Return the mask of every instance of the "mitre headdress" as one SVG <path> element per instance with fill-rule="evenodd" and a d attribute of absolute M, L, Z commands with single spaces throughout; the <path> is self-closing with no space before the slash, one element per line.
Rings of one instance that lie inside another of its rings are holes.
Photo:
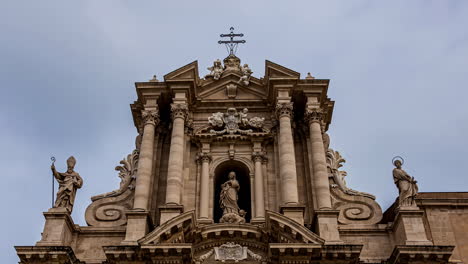
<path fill-rule="evenodd" d="M 67 160 L 67 165 L 70 167 L 74 168 L 74 167 L 76 163 L 76 159 L 72 156 L 70 156 Z"/>

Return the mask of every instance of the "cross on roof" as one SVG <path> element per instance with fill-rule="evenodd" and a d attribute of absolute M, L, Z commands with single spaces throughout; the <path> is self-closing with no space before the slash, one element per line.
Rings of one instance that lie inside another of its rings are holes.
<path fill-rule="evenodd" d="M 231 27 L 230 29 L 230 33 L 228 34 L 220 34 L 220 37 L 228 37 L 231 39 L 229 40 L 222 40 L 218 41 L 218 44 L 225 44 L 229 52 L 229 55 L 235 55 L 236 50 L 237 52 L 237 47 L 239 43 L 246 43 L 246 41 L 244 40 L 234 40 L 234 37 L 242 37 L 245 35 L 241 33 L 234 33 L 234 27 Z"/>

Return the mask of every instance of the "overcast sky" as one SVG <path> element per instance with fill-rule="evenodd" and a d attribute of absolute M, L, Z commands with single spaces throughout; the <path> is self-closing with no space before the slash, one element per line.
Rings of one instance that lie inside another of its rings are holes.
<path fill-rule="evenodd" d="M 343 168 L 348 172 L 347 181 L 351 188 L 375 194 L 383 210 L 387 209 L 398 194 L 391 173 L 393 156 L 400 155 L 405 158 L 405 170 L 418 180 L 421 192 L 452 191 L 468 191 L 467 171 L 468 136 L 468 2 L 460 0 L 433 1 L 202 1 L 1 1 L 0 10 L 0 159 L 3 182 L 0 186 L 0 199 L 2 203 L 0 258 L 2 263 L 17 263 L 17 257 L 12 245 L 34 245 L 40 238 L 44 222 L 42 212 L 50 208 L 51 198 L 50 155 L 56 156 L 58 171 L 65 171 L 67 157 L 74 155 L 77 159 L 76 169 L 84 179 L 84 187 L 78 191 L 73 216 L 74 222 L 85 226 L 84 213 L 91 196 L 117 189 L 119 181 L 114 168 L 120 160 L 133 150 L 135 133 L 129 106 L 136 98 L 134 81 L 148 81 L 154 73 L 159 77 L 197 59 L 202 77 L 214 59 L 226 57 L 226 49 L 217 44 L 219 33 L 227 33 L 230 26 L 245 34 L 246 44 L 239 48 L 237 55 L 250 66 L 256 77 L 263 77 L 266 59 L 300 72 L 303 78 L 308 71 L 317 78 L 330 79 L 329 97 L 336 101 L 333 119 L 330 129 L 331 147 L 341 152 L 348 161 Z"/>

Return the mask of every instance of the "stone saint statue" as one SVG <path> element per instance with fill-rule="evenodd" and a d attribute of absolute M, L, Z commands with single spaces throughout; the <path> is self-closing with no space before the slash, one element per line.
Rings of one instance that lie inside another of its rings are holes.
<path fill-rule="evenodd" d="M 237 203 L 238 199 L 238 192 L 240 188 L 239 182 L 236 179 L 236 173 L 232 171 L 228 174 L 229 180 L 222 184 L 221 187 L 222 188 L 220 196 L 220 206 L 223 210 L 223 215 L 219 222 L 223 223 L 245 223 L 245 211 L 240 209 Z"/>
<path fill-rule="evenodd" d="M 394 164 L 396 168 L 393 169 L 393 175 L 394 181 L 399 191 L 399 207 L 417 207 L 415 200 L 416 194 L 417 196 L 418 190 L 417 181 L 412 177 L 405 172 L 402 168 L 402 160 L 394 160 Z"/>
<path fill-rule="evenodd" d="M 78 173 L 74 171 L 74 167 L 76 163 L 76 159 L 72 156 L 67 159 L 67 171 L 62 173 L 57 171 L 54 164 L 51 165 L 51 168 L 53 175 L 59 184 L 59 189 L 57 193 L 56 200 L 53 208 L 66 208 L 71 214 L 77 189 L 81 188 L 83 183 L 82 179 Z"/>

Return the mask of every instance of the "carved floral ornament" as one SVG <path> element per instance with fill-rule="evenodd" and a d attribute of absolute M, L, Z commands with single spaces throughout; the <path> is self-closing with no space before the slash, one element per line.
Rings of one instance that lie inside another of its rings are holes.
<path fill-rule="evenodd" d="M 269 132 L 264 126 L 264 122 L 265 118 L 261 117 L 253 117 L 249 119 L 247 116 L 248 110 L 249 109 L 245 108 L 239 113 L 235 108 L 228 108 L 224 114 L 220 112 L 214 113 L 207 119 L 212 129 L 208 132 L 219 135 L 226 134 L 249 134 L 254 132 L 254 130 L 259 130 L 262 132 Z"/>
<path fill-rule="evenodd" d="M 175 103 L 171 104 L 171 113 L 172 119 L 179 118 L 185 119 L 188 113 L 188 108 L 187 104 L 183 103 Z"/>
<path fill-rule="evenodd" d="M 267 157 L 266 156 L 266 152 L 262 151 L 256 151 L 252 153 L 252 159 L 254 162 L 258 161 L 262 162 L 266 161 Z"/>
<path fill-rule="evenodd" d="M 324 114 L 322 109 L 320 108 L 314 108 L 310 109 L 306 109 L 306 114 L 305 112 L 306 118 L 307 118 L 309 122 L 319 122 L 323 121 Z"/>
<path fill-rule="evenodd" d="M 293 104 L 292 102 L 289 102 L 285 103 L 277 103 L 276 108 L 276 114 L 278 118 L 285 116 L 292 118 L 293 112 Z"/>
<path fill-rule="evenodd" d="M 158 125 L 160 120 L 159 119 L 159 111 L 156 107 L 156 109 L 150 110 L 142 110 L 142 116 L 143 122 L 145 125 L 149 124 L 154 125 Z"/>
<path fill-rule="evenodd" d="M 232 261 L 237 262 L 248 259 L 249 257 L 255 261 L 262 261 L 262 256 L 255 253 L 248 248 L 249 247 L 242 246 L 233 242 L 227 242 L 219 247 L 215 247 L 199 257 L 196 262 L 201 263 L 203 262 L 214 254 L 214 258 L 216 261 L 220 261 L 224 263 L 226 261 Z"/>

